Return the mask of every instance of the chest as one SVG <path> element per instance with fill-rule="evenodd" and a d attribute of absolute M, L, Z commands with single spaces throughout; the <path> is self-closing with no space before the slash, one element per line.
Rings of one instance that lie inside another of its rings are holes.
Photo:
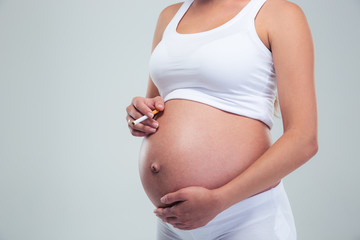
<path fill-rule="evenodd" d="M 180 87 L 201 87 L 216 91 L 229 91 L 244 87 L 249 84 L 257 84 L 256 79 L 259 74 L 267 74 L 267 71 L 271 70 L 272 64 L 271 58 L 257 48 L 248 31 L 240 29 L 238 32 L 227 35 L 217 35 L 212 37 L 180 38 L 176 36 L 170 36 L 162 40 L 153 52 L 150 61 L 150 73 L 155 84 L 161 89 L 166 89 L 169 85 L 173 88 Z"/>

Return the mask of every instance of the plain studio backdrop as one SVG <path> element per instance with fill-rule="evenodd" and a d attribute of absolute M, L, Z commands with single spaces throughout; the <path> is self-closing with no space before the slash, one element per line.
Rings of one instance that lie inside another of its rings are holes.
<path fill-rule="evenodd" d="M 107 0 L 0 0 L 0 240 L 155 240 L 155 216 L 152 212 L 154 208 L 143 191 L 138 172 L 138 155 L 141 139 L 130 136 L 125 118 L 125 108 L 134 96 L 144 96 L 148 77 L 148 65 L 153 34 L 159 13 L 166 6 L 176 2 L 163 0 L 139 1 Z M 328 1 L 295 0 L 307 16 L 313 35 L 316 53 L 316 82 L 319 116 L 319 152 L 313 159 L 283 180 L 295 215 L 299 240 L 360 240 L 360 207 L 359 172 L 360 100 L 359 96 L 360 78 L 360 0 Z M 281 120 L 277 118 L 272 132 L 274 141 L 282 134 Z"/>

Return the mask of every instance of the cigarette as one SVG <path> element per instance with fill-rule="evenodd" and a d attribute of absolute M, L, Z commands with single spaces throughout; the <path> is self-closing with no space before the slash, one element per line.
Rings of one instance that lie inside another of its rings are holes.
<path fill-rule="evenodd" d="M 147 117 L 149 116 L 145 115 L 137 119 L 132 122 L 132 125 L 135 125 L 149 118 Z M 156 110 L 152 110 L 154 111 L 152 112 L 154 115 L 158 113 L 160 111 Z"/>

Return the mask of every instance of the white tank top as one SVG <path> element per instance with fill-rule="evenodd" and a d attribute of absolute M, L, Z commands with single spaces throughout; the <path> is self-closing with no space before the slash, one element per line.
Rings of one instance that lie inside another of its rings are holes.
<path fill-rule="evenodd" d="M 266 0 L 252 0 L 233 18 L 224 24 L 211 30 L 197 33 L 181 34 L 176 31 L 178 24 L 194 0 L 185 0 L 164 31 L 162 39 L 153 51 L 150 58 L 149 69 L 150 75 L 165 102 L 171 99 L 185 99 L 200 102 L 222 110 L 262 121 L 271 129 L 273 124 L 273 119 L 276 84 L 275 71 L 271 52 L 262 42 L 256 33 L 254 20 L 259 10 Z"/>

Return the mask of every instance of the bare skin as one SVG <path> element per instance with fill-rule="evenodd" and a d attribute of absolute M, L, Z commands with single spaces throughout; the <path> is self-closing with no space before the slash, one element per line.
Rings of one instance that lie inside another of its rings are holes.
<path fill-rule="evenodd" d="M 268 149 L 271 145 L 271 138 L 268 127 L 262 122 L 233 114 L 228 113 L 207 105 L 185 100 L 171 100 L 165 103 L 165 109 L 157 119 L 159 127 L 156 133 L 144 138 L 140 153 L 140 159 L 139 163 L 141 179 L 146 192 L 155 206 L 162 207 L 167 206 L 160 202 L 160 198 L 167 193 L 173 192 L 185 187 L 194 186 L 201 186 L 210 189 L 214 189 L 222 186 L 234 178 L 242 172 Z"/>
<path fill-rule="evenodd" d="M 240 201 L 274 186 L 285 176 L 299 167 L 317 153 L 317 113 L 314 80 L 314 53 L 311 33 L 303 12 L 296 4 L 283 0 L 268 0 L 263 6 L 255 20 L 256 30 L 261 41 L 272 53 L 276 71 L 277 83 L 284 133 L 274 144 L 270 144 L 268 130 L 263 124 L 256 120 L 223 112 L 195 102 L 183 100 L 174 100 L 164 103 L 150 77 L 146 98 L 136 97 L 127 109 L 128 121 L 147 113 L 150 117 L 152 109 L 165 110 L 163 115 L 156 120 L 150 119 L 136 126 L 128 125 L 133 136 L 145 136 L 140 163 L 140 170 L 145 189 L 153 203 L 161 208 L 154 210 L 158 217 L 178 228 L 188 230 L 203 226 L 223 210 Z M 239 12 L 249 2 L 238 0 L 196 0 L 178 25 L 177 31 L 184 34 L 206 31 L 222 25 Z M 154 37 L 153 50 L 160 41 L 164 30 L 182 3 L 177 3 L 164 9 L 159 18 Z M 186 156 L 176 159 L 177 155 L 197 143 L 193 139 L 197 136 L 192 128 L 215 129 L 211 134 L 211 139 L 217 139 L 216 145 L 222 145 L 218 150 L 213 148 L 208 133 L 204 132 L 199 137 L 206 140 L 204 145 L 198 145 L 197 157 L 192 158 L 191 150 Z M 193 119 L 211 116 L 211 122 L 189 125 L 189 114 L 196 111 L 203 114 L 195 114 Z M 188 139 L 179 143 L 180 153 L 173 147 L 168 153 L 166 144 L 180 133 L 181 139 Z M 216 120 L 227 123 L 234 122 L 231 126 L 233 131 L 229 131 Z M 258 147 L 249 147 L 249 143 L 255 140 L 260 142 Z M 180 180 L 183 173 L 191 179 L 184 183 Z M 219 161 L 225 161 L 223 167 L 218 167 Z M 225 155 L 228 149 L 232 151 L 233 155 Z M 184 111 L 190 112 L 185 116 L 181 116 Z M 172 174 L 164 177 L 167 170 Z M 242 137 L 247 130 L 248 137 Z M 228 142 L 236 142 L 229 146 Z M 156 200 L 162 195 L 161 201 Z M 173 119 L 175 123 L 168 123 Z M 169 181 L 169 185 L 162 184 Z M 238 150 L 233 147 L 239 146 Z M 183 169 L 179 172 L 174 170 Z"/>

